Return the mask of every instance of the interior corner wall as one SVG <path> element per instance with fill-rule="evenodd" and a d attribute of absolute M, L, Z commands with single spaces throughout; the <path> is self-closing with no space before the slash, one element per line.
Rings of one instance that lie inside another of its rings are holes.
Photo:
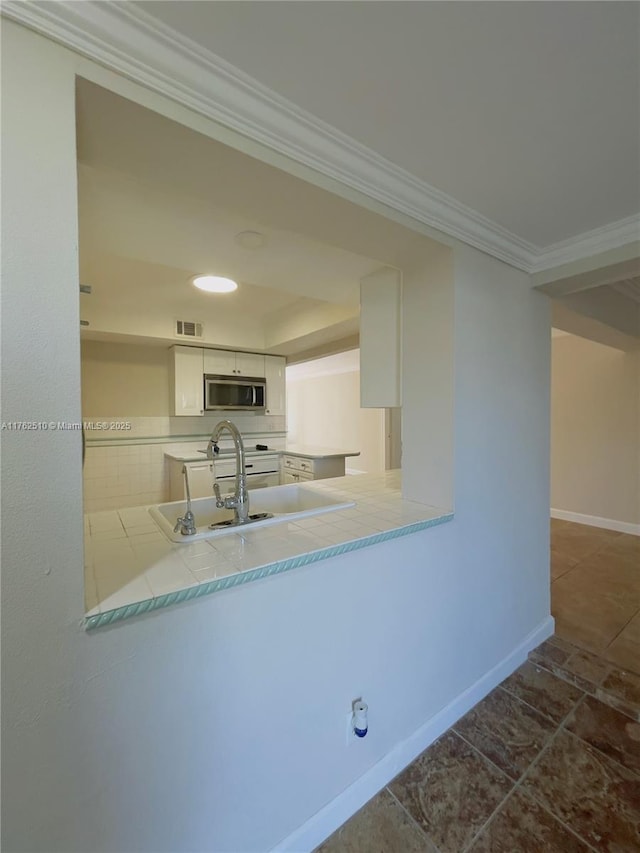
<path fill-rule="evenodd" d="M 449 247 L 425 239 L 417 240 L 401 260 L 402 274 L 402 444 L 403 473 L 402 492 L 404 498 L 444 508 L 454 508 L 454 283 L 453 250 Z"/>
<path fill-rule="evenodd" d="M 382 473 L 385 467 L 384 409 L 360 408 L 360 375 L 357 370 L 348 372 L 306 377 L 298 380 L 287 380 L 287 406 L 288 440 L 292 443 L 359 451 L 360 456 L 346 458 L 346 467 L 351 470 L 369 473 Z"/>
<path fill-rule="evenodd" d="M 170 417 L 169 397 L 169 347 L 160 347 L 97 341 L 83 341 L 81 349 L 82 401 L 83 419 L 115 419 L 123 417 Z"/>
<path fill-rule="evenodd" d="M 596 521 L 604 527 L 603 521 L 640 525 L 640 352 L 625 352 L 573 335 L 563 335 L 552 339 L 551 466 L 551 505 L 553 509 L 585 516 L 584 522 Z"/>

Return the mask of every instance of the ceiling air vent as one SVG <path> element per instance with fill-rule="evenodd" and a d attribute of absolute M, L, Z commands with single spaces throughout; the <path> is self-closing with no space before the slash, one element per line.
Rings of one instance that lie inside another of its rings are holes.
<path fill-rule="evenodd" d="M 176 330 L 175 334 L 180 337 L 201 338 L 203 333 L 203 328 L 202 323 L 180 320 L 176 320 Z"/>

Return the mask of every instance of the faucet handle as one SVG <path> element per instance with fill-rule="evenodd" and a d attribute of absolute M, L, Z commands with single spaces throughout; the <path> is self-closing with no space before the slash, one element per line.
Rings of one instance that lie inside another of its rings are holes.
<path fill-rule="evenodd" d="M 213 485 L 214 492 L 216 500 L 216 508 L 225 508 L 225 502 L 221 495 L 219 483 L 216 480 Z"/>
<path fill-rule="evenodd" d="M 184 516 L 178 517 L 173 530 L 174 533 L 180 532 L 184 535 L 194 535 L 197 531 L 194 514 L 190 511 L 187 511 Z"/>

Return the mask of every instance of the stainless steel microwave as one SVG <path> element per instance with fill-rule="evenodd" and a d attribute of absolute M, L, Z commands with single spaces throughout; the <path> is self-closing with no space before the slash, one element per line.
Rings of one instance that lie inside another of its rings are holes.
<path fill-rule="evenodd" d="M 204 375 L 204 398 L 206 411 L 219 410 L 241 410 L 264 411 L 266 398 L 266 378 L 244 377 L 240 378 L 218 375 Z"/>

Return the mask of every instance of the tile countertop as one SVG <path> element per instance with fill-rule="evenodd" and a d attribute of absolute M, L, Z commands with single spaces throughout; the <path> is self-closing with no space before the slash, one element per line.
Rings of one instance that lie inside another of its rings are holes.
<path fill-rule="evenodd" d="M 305 458 L 316 459 L 342 458 L 359 456 L 361 451 L 354 451 L 310 445 L 287 444 L 283 447 L 274 448 L 258 451 L 250 446 L 245 448 L 245 457 L 272 454 L 297 456 Z M 164 453 L 166 458 L 183 462 L 201 461 L 206 455 L 198 450 L 181 453 L 169 452 Z M 223 444 L 221 448 L 221 456 L 234 455 L 234 449 Z M 207 449 L 203 446 L 202 450 Z"/>
<path fill-rule="evenodd" d="M 360 451 L 349 451 L 312 445 L 308 445 L 286 444 L 284 450 L 280 451 L 284 454 L 315 459 L 323 459 L 360 456 Z"/>
<path fill-rule="evenodd" d="M 252 529 L 246 528 L 191 543 L 171 543 L 162 533 L 144 506 L 92 513 L 85 516 L 85 601 L 87 609 L 85 627 L 92 629 L 147 612 L 266 577 L 446 522 L 453 518 L 453 512 L 402 499 L 400 489 L 400 470 L 377 475 L 356 475 L 310 482 L 303 487 L 355 502 L 355 506 L 301 519 Z"/>

